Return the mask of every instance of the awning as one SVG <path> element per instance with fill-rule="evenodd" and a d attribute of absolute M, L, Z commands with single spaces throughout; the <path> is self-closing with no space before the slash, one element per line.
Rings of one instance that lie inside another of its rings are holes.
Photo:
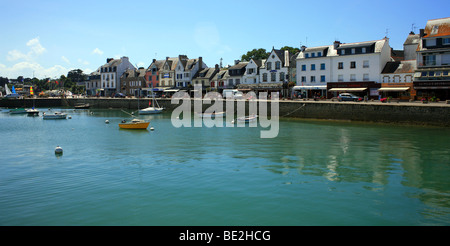
<path fill-rule="evenodd" d="M 378 89 L 378 91 L 405 91 L 410 89 L 410 87 L 385 87 Z"/>
<path fill-rule="evenodd" d="M 327 90 L 329 91 L 363 91 L 368 89 L 366 88 L 333 88 L 331 89 Z"/>
<path fill-rule="evenodd" d="M 294 85 L 293 90 L 326 90 L 327 88 L 327 86 L 325 85 L 321 86 L 295 86 Z"/>
<path fill-rule="evenodd" d="M 164 90 L 164 92 L 177 92 L 180 90 L 176 89 L 167 89 L 169 90 Z"/>

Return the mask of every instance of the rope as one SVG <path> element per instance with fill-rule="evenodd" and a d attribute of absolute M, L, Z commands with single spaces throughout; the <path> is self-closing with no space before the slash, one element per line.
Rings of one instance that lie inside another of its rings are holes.
<path fill-rule="evenodd" d="M 294 110 L 293 111 L 282 116 L 280 117 L 285 117 L 301 109 L 307 105 L 305 104 L 302 105 L 302 106 Z"/>

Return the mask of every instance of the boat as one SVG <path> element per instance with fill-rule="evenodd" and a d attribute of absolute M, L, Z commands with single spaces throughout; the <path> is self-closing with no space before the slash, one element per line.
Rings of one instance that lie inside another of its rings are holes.
<path fill-rule="evenodd" d="M 237 120 L 238 123 L 247 123 L 256 121 L 258 116 L 256 115 L 252 115 L 248 116 L 238 117 Z"/>
<path fill-rule="evenodd" d="M 54 114 L 46 114 L 44 111 L 43 118 L 44 119 L 65 119 L 67 118 L 67 114 L 59 112 L 55 112 Z"/>
<path fill-rule="evenodd" d="M 6 94 L 4 98 L 20 98 L 20 96 L 18 93 L 17 94 L 13 85 L 12 89 L 13 91 L 10 90 L 6 82 L 5 84 L 5 90 Z"/>
<path fill-rule="evenodd" d="M 34 108 L 30 109 L 27 109 L 26 111 L 28 115 L 29 116 L 34 116 L 39 115 L 39 110 L 38 110 Z"/>
<path fill-rule="evenodd" d="M 160 107 L 156 100 L 155 99 L 153 91 L 153 83 L 151 83 L 152 85 L 152 91 L 151 89 L 152 97 L 152 101 L 149 101 L 149 107 L 145 108 L 141 110 L 138 110 L 140 115 L 151 114 L 155 114 L 160 113 L 162 112 L 164 108 Z M 156 103 L 157 107 L 153 106 L 152 105 L 151 107 L 152 103 L 154 106 Z"/>
<path fill-rule="evenodd" d="M 90 108 L 90 104 L 88 103 L 80 103 L 82 104 L 78 104 L 74 106 L 76 110 L 77 109 L 88 109 Z"/>
<path fill-rule="evenodd" d="M 198 112 L 195 114 L 199 117 L 212 117 L 210 118 L 217 117 L 221 117 L 225 116 L 226 112 L 220 112 L 204 113 Z"/>
<path fill-rule="evenodd" d="M 123 122 L 121 123 L 119 123 L 119 127 L 123 129 L 147 129 L 147 126 L 148 128 L 150 122 L 138 119 L 134 119 L 130 122 L 121 121 Z"/>
<path fill-rule="evenodd" d="M 17 109 L 12 109 L 8 112 L 11 114 L 23 114 L 27 113 L 27 110 L 24 108 L 15 108 Z"/>

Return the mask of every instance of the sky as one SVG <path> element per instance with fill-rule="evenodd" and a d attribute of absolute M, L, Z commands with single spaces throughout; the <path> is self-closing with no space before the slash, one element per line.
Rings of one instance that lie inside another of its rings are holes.
<path fill-rule="evenodd" d="M 105 64 L 107 58 L 129 57 L 131 63 L 138 67 L 148 67 L 153 59 L 162 60 L 168 57 L 175 57 L 185 55 L 192 59 L 201 57 L 209 68 L 222 61 L 223 66 L 233 63 L 250 50 L 262 48 L 269 52 L 274 48 L 279 49 L 284 46 L 299 47 L 303 45 L 309 47 L 330 45 L 336 40 L 345 43 L 379 40 L 387 36 L 392 48 L 401 50 L 408 34 L 412 31 L 417 33 L 426 26 L 427 20 L 450 17 L 450 0 L 430 0 L 426 1 L 408 0 L 381 0 L 377 1 L 345 0 L 338 1 L 316 0 L 312 1 L 286 0 L 269 1 L 265 0 L 196 0 L 192 1 L 182 0 L 160 1 L 146 0 L 110 1 L 62 0 L 0 0 L 1 25 L 0 34 L 0 76 L 15 79 L 20 76 L 27 78 L 58 78 L 74 69 L 79 69 L 88 74 Z"/>

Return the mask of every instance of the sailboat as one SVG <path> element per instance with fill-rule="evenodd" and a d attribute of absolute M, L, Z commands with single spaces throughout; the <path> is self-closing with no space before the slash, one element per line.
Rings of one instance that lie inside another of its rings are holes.
<path fill-rule="evenodd" d="M 35 105 L 34 92 L 32 85 L 30 88 L 30 95 L 33 96 L 33 107 L 31 109 L 27 109 L 26 111 L 29 116 L 32 116 L 39 115 L 39 110 L 35 109 Z"/>
<path fill-rule="evenodd" d="M 163 108 L 159 106 L 159 105 L 155 99 L 154 97 L 153 88 L 153 83 L 151 83 L 152 87 L 151 94 L 152 92 L 152 101 L 149 101 L 149 107 L 145 108 L 141 110 L 139 110 L 139 114 L 143 115 L 148 114 L 154 114 L 161 113 L 163 110 Z M 155 102 L 156 104 L 157 107 L 155 107 Z M 153 106 L 151 106 L 152 104 L 153 102 Z"/>
<path fill-rule="evenodd" d="M 13 91 L 12 93 L 8 86 L 6 82 L 5 84 L 5 89 L 6 93 L 5 98 L 19 98 L 20 96 L 19 94 L 15 92 L 15 90 L 14 86 L 12 87 Z"/>

